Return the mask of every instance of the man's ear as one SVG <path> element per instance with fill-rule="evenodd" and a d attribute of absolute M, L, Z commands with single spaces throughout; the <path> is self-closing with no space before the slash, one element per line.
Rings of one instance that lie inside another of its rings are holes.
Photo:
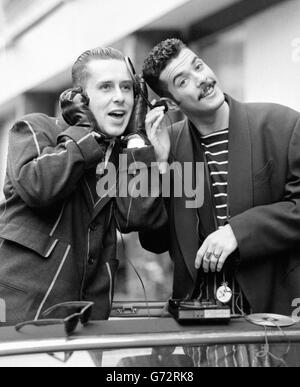
<path fill-rule="evenodd" d="M 175 112 L 175 111 L 179 111 L 180 109 L 176 102 L 169 98 L 162 98 L 163 100 L 167 102 L 168 107 L 170 111 Z"/>

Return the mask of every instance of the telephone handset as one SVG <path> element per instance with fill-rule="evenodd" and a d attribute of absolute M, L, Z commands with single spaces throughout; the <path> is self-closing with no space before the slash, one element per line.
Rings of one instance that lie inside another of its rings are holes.
<path fill-rule="evenodd" d="M 86 105 L 88 108 L 90 103 L 90 98 L 89 98 L 87 93 L 81 88 L 80 93 L 82 97 L 82 103 Z"/>
<path fill-rule="evenodd" d="M 81 88 L 80 87 L 80 93 L 82 98 L 82 102 L 89 110 L 90 99 L 87 93 Z M 97 131 L 101 136 L 102 141 L 110 141 L 111 139 L 108 135 L 103 132 L 99 126 Z"/>
<path fill-rule="evenodd" d="M 140 94 L 143 99 L 147 105 L 150 109 L 151 110 L 155 108 L 160 106 L 164 106 L 165 108 L 164 114 L 168 112 L 168 106 L 167 102 L 163 99 L 158 100 L 155 104 L 151 104 L 151 103 L 145 94 L 140 85 L 139 81 L 138 76 L 135 71 L 134 67 L 129 57 L 125 57 L 125 62 L 134 84 L 134 89 L 136 94 Z"/>

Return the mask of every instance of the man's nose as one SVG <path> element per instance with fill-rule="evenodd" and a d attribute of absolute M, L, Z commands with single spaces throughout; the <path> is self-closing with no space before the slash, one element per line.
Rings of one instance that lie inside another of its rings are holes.
<path fill-rule="evenodd" d="M 202 74 L 198 74 L 196 75 L 195 76 L 195 81 L 197 88 L 199 88 L 205 83 L 207 79 L 206 75 Z"/>
<path fill-rule="evenodd" d="M 124 95 L 121 89 L 119 88 L 121 87 L 116 87 L 114 92 L 113 101 L 116 103 L 123 103 L 125 98 L 124 99 Z"/>

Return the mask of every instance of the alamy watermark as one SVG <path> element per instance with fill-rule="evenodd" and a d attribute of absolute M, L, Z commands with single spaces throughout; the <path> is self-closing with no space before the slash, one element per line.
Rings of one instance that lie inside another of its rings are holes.
<path fill-rule="evenodd" d="M 127 155 L 121 154 L 119 157 L 119 170 L 113 163 L 109 162 L 105 167 L 104 163 L 100 164 L 97 169 L 97 174 L 101 177 L 98 181 L 97 186 L 97 194 L 101 197 L 120 197 L 143 198 L 156 197 L 160 196 L 166 198 L 174 197 L 175 198 L 184 198 L 186 208 L 201 208 L 204 202 L 204 163 L 198 162 L 197 163 L 187 162 L 183 163 L 175 162 L 168 164 L 166 173 L 161 174 L 158 167 L 158 163 L 154 162 L 147 164 L 143 162 L 134 162 L 129 165 Z"/>

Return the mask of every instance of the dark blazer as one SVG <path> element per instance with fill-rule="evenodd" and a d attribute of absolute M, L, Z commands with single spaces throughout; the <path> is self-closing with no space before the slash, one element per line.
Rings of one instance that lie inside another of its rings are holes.
<path fill-rule="evenodd" d="M 118 266 L 116 251 L 116 231 L 117 227 L 126 232 L 136 229 L 146 230 L 148 222 L 157 224 L 155 211 L 148 212 L 149 208 L 157 207 L 160 212 L 160 207 L 155 204 L 156 198 L 141 199 L 136 205 L 137 210 L 135 214 L 129 213 L 131 203 L 129 197 L 119 198 L 109 194 L 100 198 L 96 195 L 96 167 L 102 159 L 103 154 L 99 145 L 88 129 L 68 126 L 60 120 L 40 114 L 34 114 L 25 117 L 17 122 L 10 131 L 7 170 L 4 190 L 5 200 L 0 206 L 0 299 L 6 303 L 6 322 L 11 323 L 40 318 L 45 309 L 57 303 L 68 301 L 88 300 L 95 303 L 93 319 L 104 319 L 109 316 L 113 295 L 115 273 Z M 137 150 L 124 150 L 116 143 L 109 161 L 120 169 L 120 181 L 126 184 L 134 174 L 134 167 L 130 173 L 127 169 L 132 163 L 142 160 L 146 163 L 156 160 L 152 146 Z M 119 153 L 127 154 L 126 165 L 119 165 Z"/>
<path fill-rule="evenodd" d="M 290 314 L 293 309 L 292 304 L 293 300 L 300 297 L 300 113 L 285 107 L 274 104 L 250 103 L 240 103 L 226 96 L 230 108 L 228 191 L 229 221 L 238 242 L 238 250 L 231 259 L 236 264 L 236 277 L 246 296 L 254 312 L 268 312 Z M 145 233 L 140 234 L 141 243 L 145 248 L 158 253 L 169 250 L 175 265 L 174 282 L 174 298 L 180 298 L 192 294 L 197 275 L 194 265 L 197 251 L 201 245 L 197 233 L 197 222 L 196 209 L 187 209 L 185 205 L 187 198 L 177 198 L 171 197 L 167 204 L 169 220 L 159 232 Z M 178 162 L 194 162 L 192 141 L 188 120 L 173 125 L 171 132 L 172 154 Z M 206 182 L 204 204 L 199 210 L 202 234 L 202 240 L 215 230 L 212 214 L 212 204 L 208 192 L 208 185 Z M 203 155 L 197 155 L 199 161 L 203 160 Z"/>

